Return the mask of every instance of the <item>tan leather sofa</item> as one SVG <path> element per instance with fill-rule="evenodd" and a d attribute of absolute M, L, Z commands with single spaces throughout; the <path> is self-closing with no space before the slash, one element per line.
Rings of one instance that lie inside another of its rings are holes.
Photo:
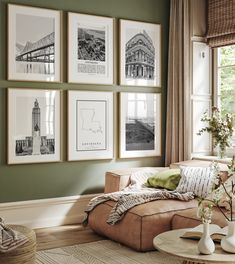
<path fill-rule="evenodd" d="M 191 228 L 192 228 L 200 224 L 201 224 L 201 222 L 199 218 L 197 216 L 197 208 L 193 208 L 184 211 L 178 212 L 173 216 L 171 226 L 172 229 Z M 219 210 L 213 209 L 212 223 L 219 225 L 221 227 L 223 227 L 227 225 L 226 219 L 224 218 Z"/>
<path fill-rule="evenodd" d="M 110 225 L 105 222 L 114 204 L 114 202 L 109 201 L 99 205 L 90 213 L 88 221 L 90 227 L 96 232 L 113 240 L 121 243 L 138 251 L 148 251 L 154 249 L 152 242 L 154 237 L 159 234 L 174 228 L 192 227 L 197 225 L 200 223 L 196 217 L 197 200 L 193 200 L 186 202 L 175 200 L 159 200 L 136 206 L 128 211 L 123 219 L 118 223 L 114 225 Z M 106 173 L 105 184 L 105 193 L 113 192 L 121 190 L 130 184 L 130 174 L 142 168 L 136 168 L 134 169 L 127 169 L 116 171 L 111 171 Z M 193 161 L 183 165 L 198 166 L 208 166 L 209 162 L 203 162 Z M 160 169 L 167 169 L 165 168 L 150 168 L 157 171 Z M 180 164 L 173 164 L 172 167 L 176 167 Z"/>

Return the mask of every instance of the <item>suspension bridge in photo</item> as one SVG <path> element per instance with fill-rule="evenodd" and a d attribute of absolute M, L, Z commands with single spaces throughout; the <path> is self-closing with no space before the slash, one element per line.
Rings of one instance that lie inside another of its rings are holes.
<path fill-rule="evenodd" d="M 54 50 L 55 42 L 55 33 L 53 32 L 39 40 L 33 43 L 31 42 L 27 42 L 25 46 L 23 48 L 16 56 L 16 61 L 21 62 L 33 62 L 50 63 L 54 63 L 55 58 L 54 60 L 55 48 Z"/>

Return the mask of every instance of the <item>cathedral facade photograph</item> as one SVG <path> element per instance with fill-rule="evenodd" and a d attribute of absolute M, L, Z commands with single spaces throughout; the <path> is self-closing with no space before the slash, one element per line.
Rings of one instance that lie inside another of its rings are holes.
<path fill-rule="evenodd" d="M 160 87 L 161 85 L 161 25 L 157 24 L 146 23 L 137 21 L 133 21 L 121 19 L 120 22 L 120 81 L 121 85 L 142 86 Z"/>
<path fill-rule="evenodd" d="M 126 44 L 125 56 L 126 60 L 125 69 L 125 73 L 127 78 L 137 78 L 150 80 L 154 79 L 155 61 L 155 50 L 152 39 L 151 38 L 145 30 L 142 31 L 144 32 L 140 32 L 133 36 Z"/>

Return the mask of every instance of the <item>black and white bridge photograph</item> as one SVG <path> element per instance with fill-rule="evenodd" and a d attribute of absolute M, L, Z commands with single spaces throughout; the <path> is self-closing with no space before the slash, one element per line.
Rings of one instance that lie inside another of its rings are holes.
<path fill-rule="evenodd" d="M 19 73 L 39 74 L 50 75 L 55 73 L 55 19 L 51 17 L 44 17 L 22 14 L 16 14 L 16 52 L 15 56 L 16 66 L 16 72 Z"/>

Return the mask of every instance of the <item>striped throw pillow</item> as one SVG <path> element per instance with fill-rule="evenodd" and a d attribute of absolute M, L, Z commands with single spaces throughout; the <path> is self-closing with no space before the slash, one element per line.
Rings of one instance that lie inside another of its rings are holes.
<path fill-rule="evenodd" d="M 181 177 L 180 181 L 176 189 L 177 192 L 183 193 L 188 192 L 192 192 L 197 196 L 205 198 L 209 193 L 211 189 L 213 182 L 213 177 L 214 177 L 212 172 L 211 167 L 188 167 L 184 166 L 186 167 L 180 167 L 180 171 Z"/>

